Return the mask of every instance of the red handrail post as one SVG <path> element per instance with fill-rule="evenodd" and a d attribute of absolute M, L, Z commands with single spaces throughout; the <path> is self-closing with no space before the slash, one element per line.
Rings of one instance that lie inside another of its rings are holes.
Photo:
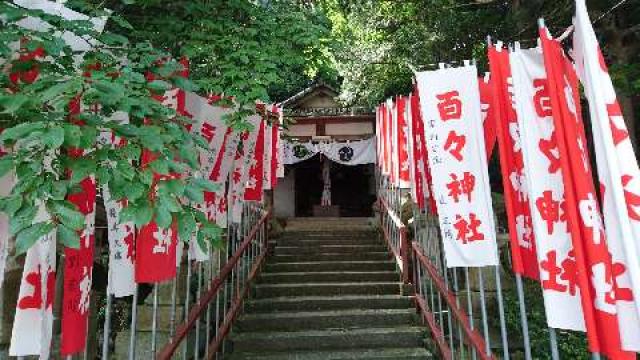
<path fill-rule="evenodd" d="M 408 237 L 407 228 L 403 226 L 400 229 L 400 251 L 402 259 L 402 276 L 404 284 L 410 284 L 412 281 L 412 274 L 410 266 L 411 262 L 411 250 Z"/>

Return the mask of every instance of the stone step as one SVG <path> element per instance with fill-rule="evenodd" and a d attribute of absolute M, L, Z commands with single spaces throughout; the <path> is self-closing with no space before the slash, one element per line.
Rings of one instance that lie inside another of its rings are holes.
<path fill-rule="evenodd" d="M 263 273 L 260 278 L 260 283 L 270 284 L 305 283 L 336 282 L 376 282 L 399 281 L 399 275 L 393 271 L 371 271 L 367 272 L 359 271 L 329 271 L 327 272 L 303 272 Z"/>
<path fill-rule="evenodd" d="M 393 271 L 397 268 L 395 262 L 388 260 L 383 261 L 334 261 L 312 262 L 302 262 L 280 263 L 273 264 L 267 263 L 266 268 L 266 272 L 299 272 L 303 271 L 314 272 L 339 271 Z"/>
<path fill-rule="evenodd" d="M 290 255 L 310 254 L 329 253 L 350 253 L 373 252 L 383 252 L 388 251 L 386 246 L 381 243 L 379 244 L 375 244 L 351 245 L 347 244 L 331 245 L 305 246 L 277 246 L 275 249 L 275 255 Z"/>
<path fill-rule="evenodd" d="M 334 245 L 384 245 L 383 241 L 376 236 L 358 237 L 348 237 L 317 237 L 313 238 L 309 237 L 299 237 L 287 238 L 285 237 L 277 239 L 276 243 L 278 247 L 281 246 L 294 246 L 310 248 L 316 248 L 321 246 Z"/>
<path fill-rule="evenodd" d="M 390 295 L 402 293 L 402 283 L 396 282 L 346 283 L 310 283 L 288 284 L 262 284 L 256 285 L 254 290 L 257 298 L 281 297 L 286 296 L 318 296 L 341 295 Z"/>
<path fill-rule="evenodd" d="M 376 360 L 380 359 L 391 360 L 395 360 L 434 359 L 433 355 L 423 348 L 413 347 L 415 348 L 397 348 L 375 349 L 370 350 L 364 349 L 340 351 L 321 351 L 273 353 L 243 353 L 229 356 L 229 360 Z"/>
<path fill-rule="evenodd" d="M 329 253 L 307 254 L 295 254 L 273 255 L 269 260 L 270 262 L 275 263 L 306 262 L 336 261 L 365 260 L 373 261 L 376 260 L 387 260 L 391 258 L 389 252 L 361 252 L 357 253 Z"/>
<path fill-rule="evenodd" d="M 411 297 L 399 295 L 346 295 L 344 296 L 320 296 L 298 297 L 278 297 L 262 299 L 253 299 L 247 303 L 247 313 L 306 311 L 318 311 L 348 309 L 405 309 L 412 308 L 413 305 Z"/>
<path fill-rule="evenodd" d="M 237 354 L 245 352 L 252 353 L 267 351 L 284 351 L 289 352 L 297 350 L 329 350 L 352 349 L 370 349 L 416 347 L 422 347 L 425 331 L 418 327 L 405 326 L 405 327 L 382 328 L 339 330 L 323 330 L 288 332 L 275 332 L 267 333 L 259 332 L 237 333 L 232 335 L 233 351 Z"/>
<path fill-rule="evenodd" d="M 243 332 L 268 331 L 290 331 L 336 329 L 365 328 L 378 328 L 410 325 L 417 322 L 416 311 L 411 309 L 351 309 L 349 310 L 321 311 L 303 312 L 288 312 L 253 314 L 246 314 L 239 319 L 234 326 L 235 330 Z"/>

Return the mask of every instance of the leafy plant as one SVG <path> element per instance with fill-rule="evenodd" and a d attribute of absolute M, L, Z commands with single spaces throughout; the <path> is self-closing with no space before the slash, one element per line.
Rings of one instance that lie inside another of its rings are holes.
<path fill-rule="evenodd" d="M 0 142 L 11 151 L 0 160 L 0 177 L 14 170 L 17 179 L 10 194 L 0 200 L 0 210 L 10 215 L 10 234 L 16 237 L 16 253 L 23 253 L 41 236 L 56 229 L 59 240 L 66 246 L 75 247 L 79 245 L 78 231 L 84 227 L 84 217 L 67 199 L 68 195 L 78 192 L 83 178 L 94 177 L 98 188 L 107 188 L 114 199 L 127 201 L 127 205 L 120 217 L 120 221 L 134 221 L 139 227 L 155 220 L 161 228 L 167 228 L 177 220 L 180 238 L 186 242 L 196 232 L 200 242 L 218 243 L 220 231 L 195 205 L 203 202 L 203 191 L 213 191 L 216 185 L 197 177 L 199 147 L 207 146 L 203 138 L 189 132 L 186 127 L 190 120 L 154 99 L 174 87 L 196 91 L 197 86 L 182 76 L 183 66 L 168 54 L 155 48 L 149 42 L 131 42 L 122 33 L 98 31 L 90 20 L 70 20 L 38 10 L 32 10 L 7 2 L 1 2 L 0 9 L 2 15 L 0 33 L 3 71 L 0 75 L 0 126 L 4 128 L 0 136 Z M 100 134 L 112 134 L 122 139 L 123 146 L 99 146 L 97 139 Z M 61 35 L 75 35 L 77 40 L 92 45 L 82 52 L 66 43 Z M 115 27 L 130 29 L 131 24 L 112 13 L 108 20 Z M 48 24 L 35 29 L 21 26 L 28 19 Z M 51 217 L 41 219 L 36 214 L 43 207 Z M 146 164 L 141 161 L 145 150 L 153 161 Z M 128 121 L 122 121 L 122 114 L 127 114 Z"/>

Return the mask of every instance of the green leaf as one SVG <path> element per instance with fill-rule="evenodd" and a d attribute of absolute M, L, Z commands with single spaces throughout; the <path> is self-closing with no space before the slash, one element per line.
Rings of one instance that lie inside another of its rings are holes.
<path fill-rule="evenodd" d="M 19 232 L 16 238 L 16 255 L 20 255 L 24 253 L 35 244 L 36 241 L 43 236 L 47 235 L 49 233 L 54 229 L 54 225 L 51 223 L 43 222 L 39 222 L 28 227 Z"/>
<path fill-rule="evenodd" d="M 165 81 L 161 80 L 155 80 L 150 82 L 149 82 L 147 86 L 154 92 L 157 93 L 163 93 L 168 90 L 172 88 L 171 84 Z"/>
<path fill-rule="evenodd" d="M 157 173 L 162 175 L 166 175 L 169 174 L 169 167 L 168 163 L 165 159 L 159 158 L 149 164 L 150 167 Z"/>
<path fill-rule="evenodd" d="M 119 215 L 119 217 L 118 221 L 121 223 L 127 222 L 131 222 L 135 221 L 135 217 L 137 212 L 137 208 L 130 203 L 125 207 L 123 208 Z"/>
<path fill-rule="evenodd" d="M 14 235 L 26 228 L 32 225 L 32 224 L 37 212 L 37 208 L 32 205 L 25 204 L 18 210 L 15 213 L 9 220 L 9 225 L 10 235 Z"/>
<path fill-rule="evenodd" d="M 163 182 L 167 188 L 168 191 L 172 194 L 176 196 L 182 196 L 184 193 L 185 189 L 185 185 L 182 180 L 178 179 L 173 179 Z"/>
<path fill-rule="evenodd" d="M 52 201 L 51 204 L 51 209 L 54 215 L 59 219 L 61 223 L 75 230 L 80 230 L 84 228 L 85 224 L 85 216 L 77 210 L 74 205 L 67 201 Z"/>
<path fill-rule="evenodd" d="M 129 185 L 124 187 L 124 192 L 127 199 L 131 201 L 135 201 L 140 198 L 145 194 L 146 189 L 144 185 L 138 182 L 131 182 L 127 184 Z"/>
<path fill-rule="evenodd" d="M 22 138 L 27 135 L 36 131 L 44 129 L 44 122 L 25 122 L 27 123 L 22 123 L 10 128 L 4 130 L 0 135 L 0 141 L 3 142 L 10 140 L 14 141 Z"/>
<path fill-rule="evenodd" d="M 206 179 L 202 178 L 195 178 L 191 181 L 195 184 L 194 185 L 206 191 L 213 192 L 220 190 L 220 185 L 216 183 Z"/>
<path fill-rule="evenodd" d="M 173 218 L 171 213 L 165 208 L 161 206 L 158 206 L 155 210 L 156 217 L 155 218 L 157 225 L 162 229 L 166 229 L 170 227 L 173 221 Z"/>
<path fill-rule="evenodd" d="M 0 177 L 4 176 L 8 173 L 14 168 L 13 159 L 11 156 L 6 156 L 6 155 L 0 158 Z"/>
<path fill-rule="evenodd" d="M 63 224 L 58 224 L 57 229 L 57 238 L 62 242 L 64 246 L 75 249 L 80 249 L 80 237 L 78 232 L 68 227 Z"/>
<path fill-rule="evenodd" d="M 197 224 L 195 220 L 191 214 L 187 212 L 177 215 L 178 233 L 181 240 L 186 242 L 190 240 L 191 236 L 196 229 L 197 228 Z"/>
<path fill-rule="evenodd" d="M 17 111 L 26 103 L 29 101 L 29 96 L 22 94 L 18 93 L 16 94 L 0 96 L 0 106 L 3 110 L 2 113 L 14 114 Z"/>
<path fill-rule="evenodd" d="M 49 148 L 57 149 L 63 144 L 65 136 L 65 132 L 64 128 L 56 126 L 48 129 L 43 135 L 41 139 L 42 143 Z"/>
<path fill-rule="evenodd" d="M 65 180 L 61 180 L 57 181 L 54 181 L 52 184 L 51 196 L 53 200 L 64 200 L 68 192 L 69 184 L 69 182 Z"/>
<path fill-rule="evenodd" d="M 11 196 L 0 198 L 0 210 L 6 213 L 11 219 L 14 215 L 22 206 L 23 200 L 22 196 L 18 195 Z"/>
<path fill-rule="evenodd" d="M 150 203 L 147 202 L 140 204 L 136 207 L 134 222 L 137 227 L 141 227 L 150 223 L 153 217 L 153 209 Z"/>
<path fill-rule="evenodd" d="M 188 184 L 185 188 L 185 195 L 187 198 L 195 203 L 200 204 L 204 202 L 204 194 L 203 189 L 197 186 L 195 186 L 191 183 L 192 184 Z"/>

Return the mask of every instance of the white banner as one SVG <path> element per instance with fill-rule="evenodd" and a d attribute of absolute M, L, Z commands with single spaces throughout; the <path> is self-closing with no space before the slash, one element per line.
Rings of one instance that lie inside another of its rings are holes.
<path fill-rule="evenodd" d="M 40 355 L 40 359 L 48 359 L 52 337 L 53 315 L 53 307 L 55 287 L 56 255 L 56 239 L 55 230 L 41 238 L 27 251 L 13 326 L 9 352 L 10 356 Z M 34 223 L 46 221 L 50 219 L 45 207 L 40 205 Z"/>
<path fill-rule="evenodd" d="M 604 220 L 609 250 L 612 256 L 613 274 L 616 286 L 616 307 L 619 323 L 622 346 L 625 350 L 640 351 L 640 262 L 640 247 L 637 242 L 640 236 L 640 171 L 616 95 L 587 12 L 584 0 L 578 0 L 576 4 L 574 51 L 578 73 L 585 90 L 589 105 L 598 173 L 602 191 Z"/>
<path fill-rule="evenodd" d="M 233 170 L 230 175 L 230 186 L 228 194 L 228 205 L 232 212 L 231 218 L 234 223 L 238 223 L 241 221 L 242 209 L 242 201 L 244 198 L 244 194 L 249 177 L 250 170 L 255 159 L 254 154 L 255 146 L 262 119 L 259 115 L 253 115 L 246 120 L 252 125 L 252 130 L 246 132 L 241 135 L 242 143 L 234 159 Z"/>
<path fill-rule="evenodd" d="M 370 138 L 365 140 L 341 142 L 326 142 L 316 143 L 312 142 L 298 143 L 292 143 L 288 141 L 282 141 L 284 152 L 284 163 L 288 165 L 297 163 L 308 159 L 319 153 L 333 161 L 345 165 L 357 165 L 375 163 L 376 159 L 375 138 Z"/>
<path fill-rule="evenodd" d="M 422 116 L 424 120 L 424 131 L 428 147 L 429 164 L 432 174 L 438 174 L 433 179 L 433 189 L 437 204 L 447 266 L 452 267 L 498 265 L 498 259 L 493 211 L 491 203 L 491 193 L 489 183 L 476 66 L 465 66 L 461 67 L 416 73 Z"/>
<path fill-rule="evenodd" d="M 540 49 L 521 50 L 517 48 L 510 56 L 510 60 L 514 93 L 513 98 L 520 131 L 520 139 L 515 141 L 516 146 L 521 146 L 523 154 L 525 179 L 530 201 L 533 228 L 536 240 L 537 253 L 548 327 L 585 331 L 585 326 L 575 271 L 575 260 L 571 238 L 563 212 L 564 189 L 554 128 L 543 58 Z"/>

